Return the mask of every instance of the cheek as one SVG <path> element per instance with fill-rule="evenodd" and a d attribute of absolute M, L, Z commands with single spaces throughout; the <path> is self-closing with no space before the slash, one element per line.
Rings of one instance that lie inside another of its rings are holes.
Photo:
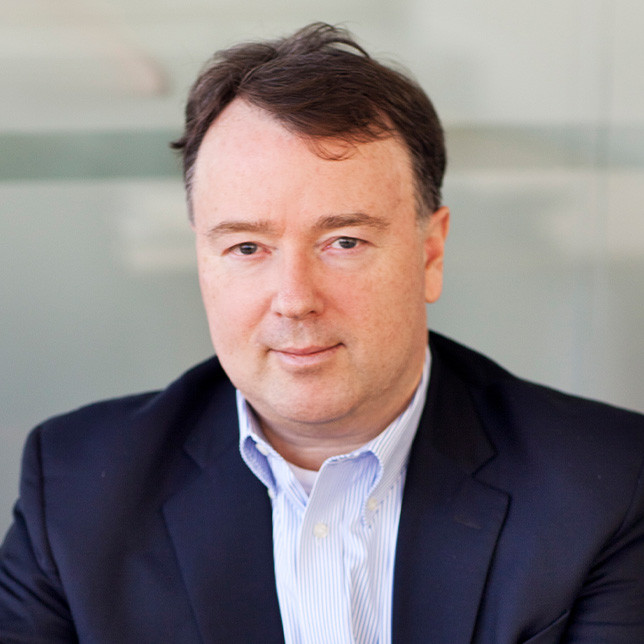
<path fill-rule="evenodd" d="M 375 272 L 367 277 L 352 280 L 347 288 L 335 288 L 335 310 L 339 312 L 339 316 L 344 327 L 344 332 L 350 334 L 370 351 L 373 343 L 380 345 L 392 342 L 399 336 L 404 335 L 413 314 L 411 310 L 412 302 L 421 299 L 421 294 L 414 297 L 412 293 L 421 293 L 420 288 L 410 280 L 401 280 L 394 270 Z"/>
<path fill-rule="evenodd" d="M 207 316 L 213 343 L 221 347 L 239 344 L 253 326 L 253 320 L 257 315 L 257 304 L 258 298 L 252 288 L 228 284 L 227 278 L 214 271 L 199 269 L 199 280 L 202 297 Z"/>
<path fill-rule="evenodd" d="M 424 303 L 424 289 L 422 261 L 414 261 L 414 257 L 398 257 L 396 261 L 390 261 L 376 268 L 363 278 L 354 282 L 353 291 L 362 308 L 370 309 L 370 314 L 374 313 L 375 308 L 378 312 L 397 315 L 404 319 L 410 306 L 413 308 L 415 303 Z"/>
<path fill-rule="evenodd" d="M 422 262 L 415 262 L 409 258 L 404 258 L 399 262 L 389 264 L 383 271 L 379 271 L 375 278 L 364 284 L 363 292 L 358 296 L 353 305 L 356 310 L 356 315 L 360 316 L 365 333 L 380 337 L 383 342 L 393 341 L 398 337 L 403 337 L 410 333 L 417 333 L 418 329 L 423 330 L 426 324 Z"/>

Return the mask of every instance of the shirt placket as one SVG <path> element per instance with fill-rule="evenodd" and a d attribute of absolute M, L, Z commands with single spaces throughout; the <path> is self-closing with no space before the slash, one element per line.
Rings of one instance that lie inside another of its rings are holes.
<path fill-rule="evenodd" d="M 351 483 L 350 463 L 326 464 L 321 471 L 303 517 L 298 544 L 297 585 L 301 611 L 301 626 L 304 635 L 303 642 L 314 644 L 322 642 L 353 642 L 350 609 L 351 604 L 346 583 L 345 564 L 343 557 L 343 526 L 346 509 L 346 498 L 350 493 L 349 487 Z"/>

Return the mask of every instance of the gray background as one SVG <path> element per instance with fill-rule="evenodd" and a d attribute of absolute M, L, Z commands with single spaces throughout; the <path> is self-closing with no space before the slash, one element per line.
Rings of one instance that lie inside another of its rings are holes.
<path fill-rule="evenodd" d="M 416 75 L 433 99 L 447 129 L 450 163 L 444 194 L 452 213 L 444 297 L 427 311 L 430 326 L 492 355 L 515 373 L 570 391 L 644 411 L 644 68 L 644 4 L 625 0 L 360 0 L 295 1 L 237 0 L 3 0 L 0 7 L 0 292 L 2 332 L 0 336 L 0 532 L 4 532 L 17 491 L 20 452 L 28 429 L 45 417 L 96 399 L 163 386 L 187 367 L 212 353 L 195 277 L 191 232 L 187 226 L 178 164 L 166 142 L 180 133 L 185 91 L 210 53 L 242 39 L 280 35 L 315 19 L 346 24 L 375 55 L 399 61 Z"/>

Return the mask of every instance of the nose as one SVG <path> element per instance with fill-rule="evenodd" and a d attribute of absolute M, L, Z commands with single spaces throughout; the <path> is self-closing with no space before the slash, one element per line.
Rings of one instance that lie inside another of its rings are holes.
<path fill-rule="evenodd" d="M 308 257 L 303 252 L 283 252 L 277 263 L 277 269 L 276 282 L 272 304 L 272 311 L 279 316 L 292 319 L 301 319 L 321 313 L 323 306 L 318 276 L 316 274 L 314 258 Z"/>

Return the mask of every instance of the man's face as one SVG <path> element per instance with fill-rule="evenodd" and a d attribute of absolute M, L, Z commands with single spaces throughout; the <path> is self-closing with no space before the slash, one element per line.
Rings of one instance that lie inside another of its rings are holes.
<path fill-rule="evenodd" d="M 293 428 L 310 436 L 339 436 L 367 428 L 377 434 L 405 407 L 420 379 L 426 343 L 425 301 L 435 301 L 441 289 L 443 244 L 447 231 L 448 210 L 440 208 L 425 225 L 417 222 L 412 169 L 407 151 L 394 137 L 351 147 L 339 141 L 324 141 L 325 151 L 347 153 L 342 160 L 324 159 L 310 143 L 284 129 L 272 116 L 238 99 L 229 105 L 210 128 L 198 152 L 193 185 L 194 224 L 201 288 L 213 343 L 224 370 L 254 408 L 267 429 Z"/>

